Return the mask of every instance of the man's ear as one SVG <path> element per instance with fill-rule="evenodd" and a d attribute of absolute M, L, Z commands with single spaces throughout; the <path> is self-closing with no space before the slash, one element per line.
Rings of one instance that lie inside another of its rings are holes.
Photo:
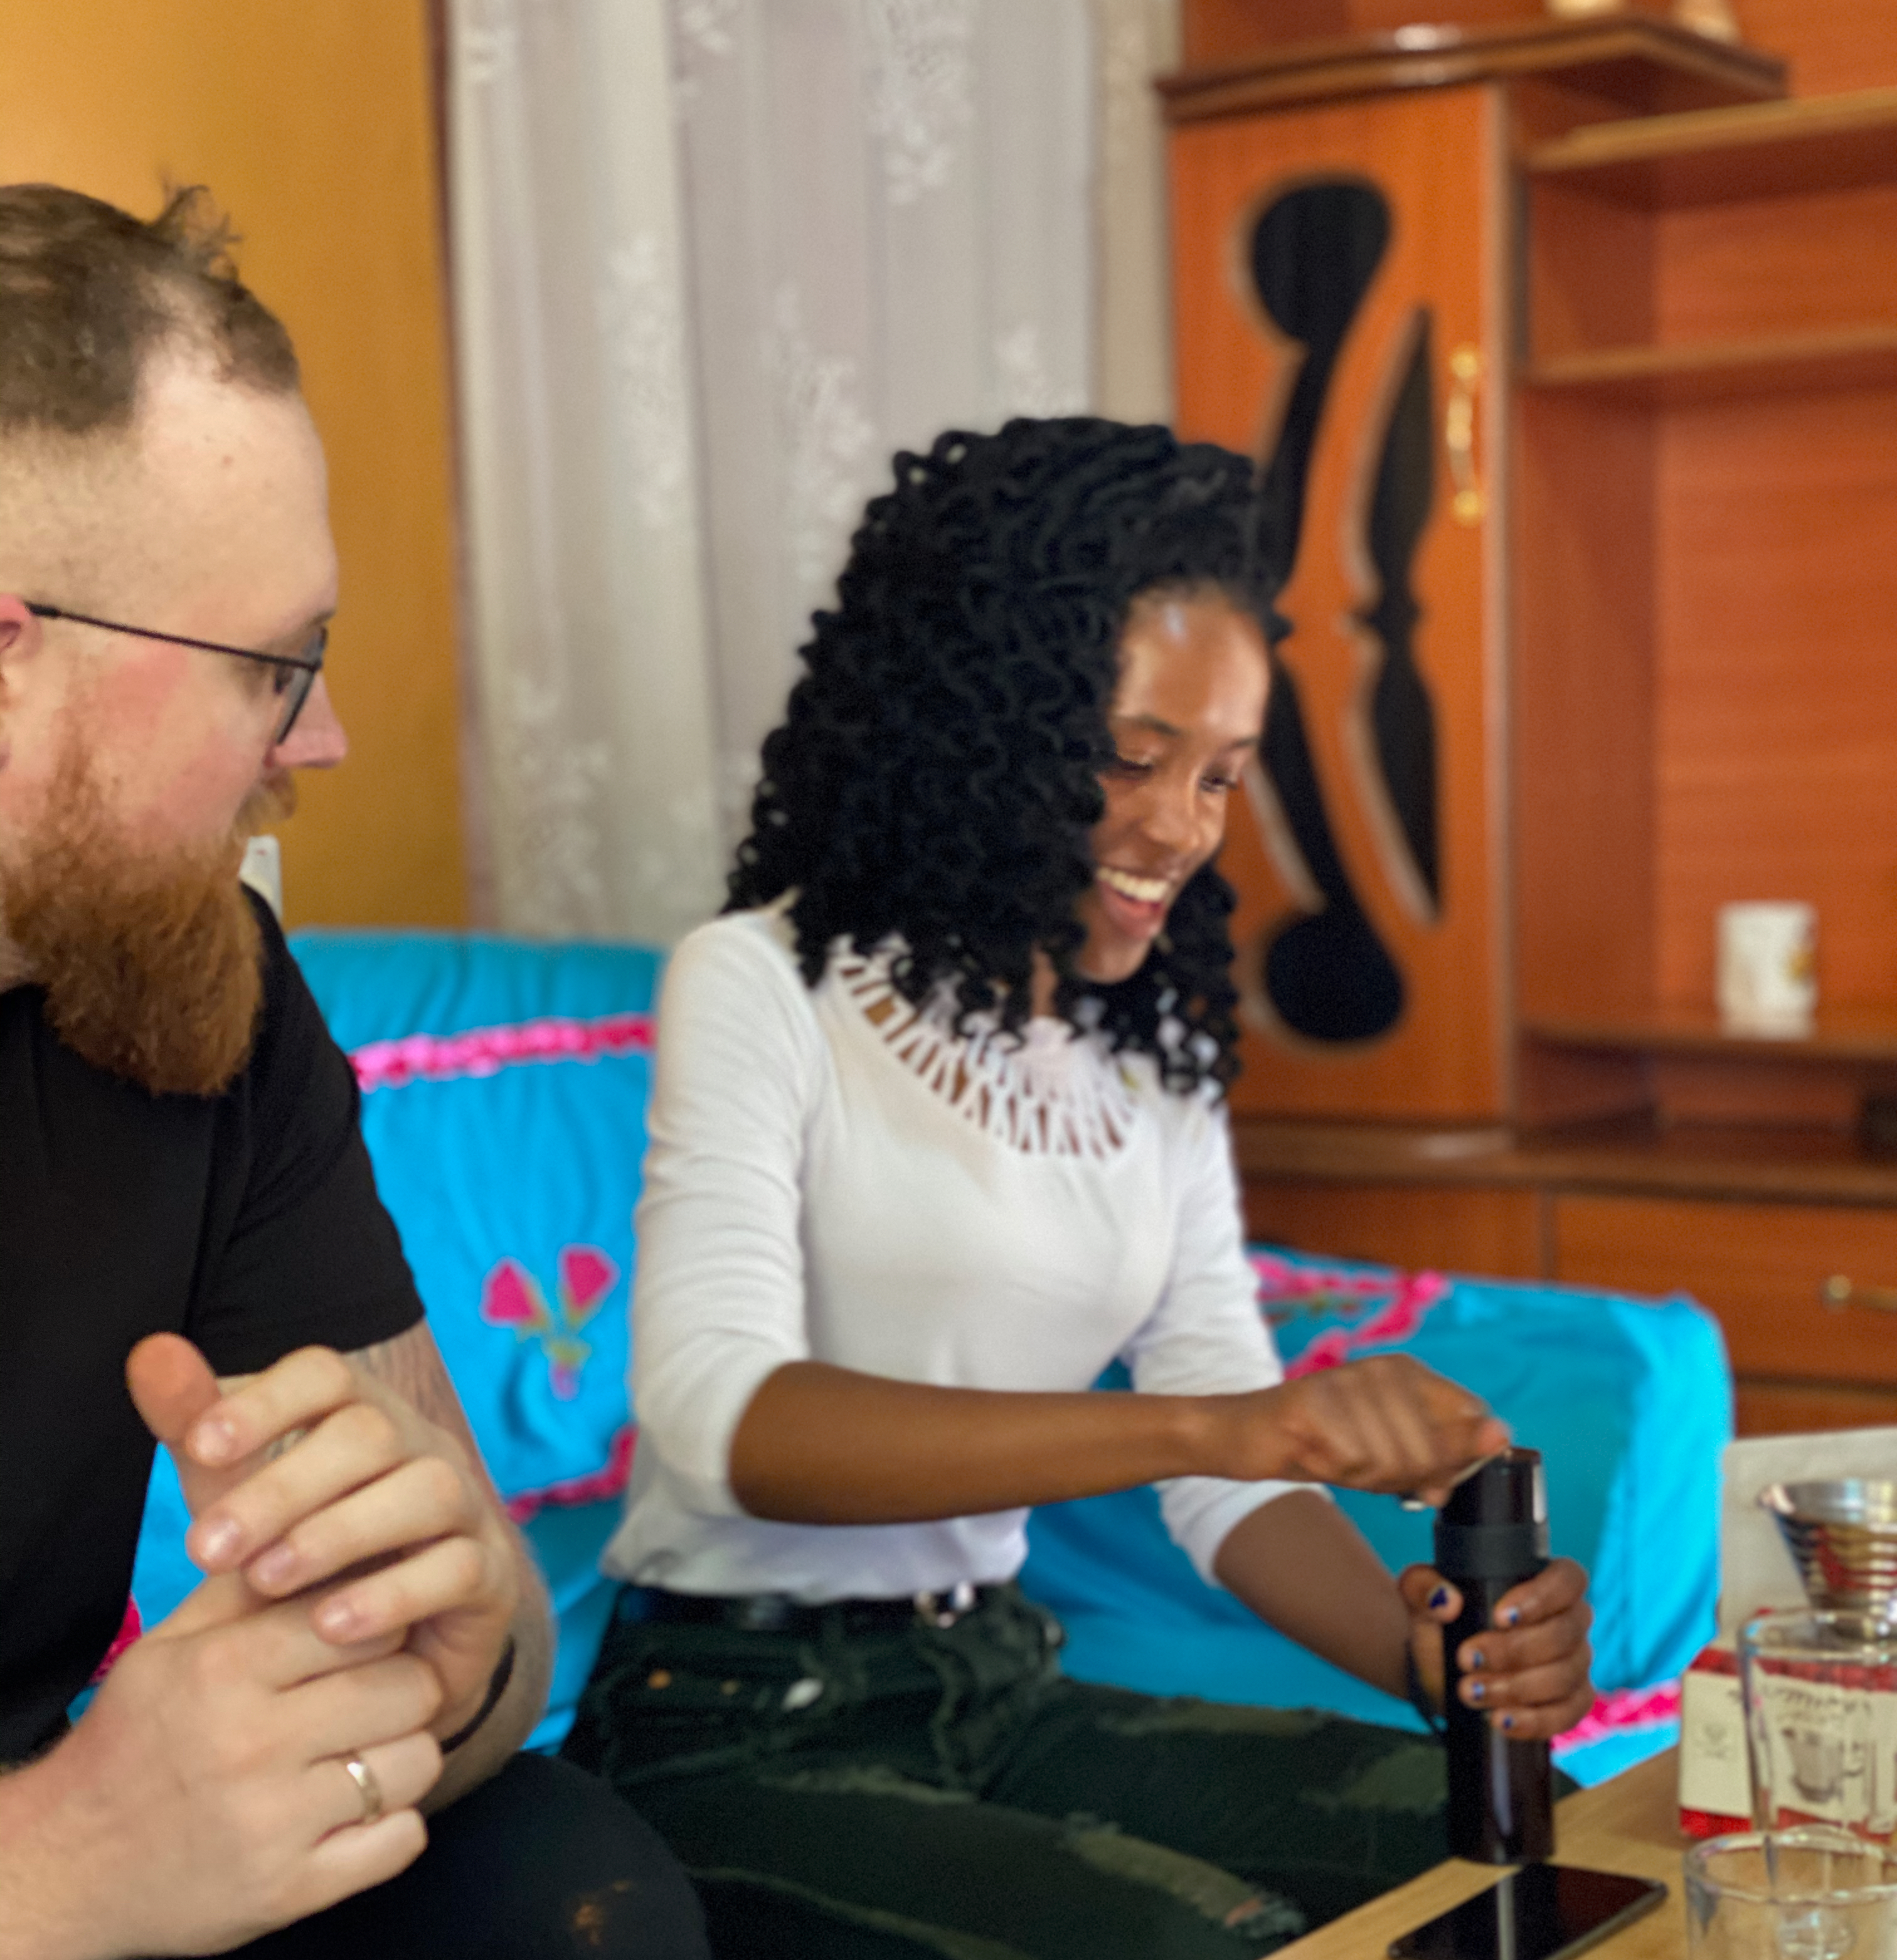
<path fill-rule="evenodd" d="M 19 596 L 0 592 L 0 689 L 29 661 L 37 657 L 41 648 L 41 622 Z"/>
<path fill-rule="evenodd" d="M 17 717 L 24 692 L 42 663 L 42 623 L 18 596 L 0 592 L 0 754 L 4 752 L 5 724 Z"/>

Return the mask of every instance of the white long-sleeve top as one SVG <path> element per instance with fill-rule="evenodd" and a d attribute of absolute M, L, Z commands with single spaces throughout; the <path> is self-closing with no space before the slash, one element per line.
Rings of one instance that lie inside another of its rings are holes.
<path fill-rule="evenodd" d="M 946 1009 L 915 1010 L 894 991 L 884 963 L 839 950 L 814 991 L 797 970 L 788 922 L 777 908 L 724 916 L 688 935 L 674 953 L 662 993 L 634 1299 L 633 1391 L 641 1433 L 625 1516 L 605 1562 L 621 1578 L 693 1593 L 781 1592 L 799 1601 L 900 1596 L 1011 1578 L 1025 1558 L 1025 1510 L 897 1526 L 807 1526 L 762 1521 L 741 1510 L 728 1480 L 732 1439 L 752 1395 L 777 1367 L 806 1358 L 903 1381 L 993 1390 L 1084 1391 L 1116 1355 L 1126 1360 L 1136 1390 L 1168 1393 L 1248 1392 L 1280 1380 L 1279 1361 L 1254 1302 L 1222 1108 L 1163 1089 L 1149 1057 L 1118 1055 L 1058 1020 L 1034 1020 L 1019 1045 L 987 1030 L 958 1038 Z M 1218 1546 L 1241 1516 L 1295 1484 L 1184 1477 L 1160 1487 L 1167 1527 L 1209 1580 Z"/>

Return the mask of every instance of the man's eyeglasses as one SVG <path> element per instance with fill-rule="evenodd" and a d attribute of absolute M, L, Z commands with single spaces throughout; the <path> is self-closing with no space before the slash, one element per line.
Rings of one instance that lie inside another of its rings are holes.
<path fill-rule="evenodd" d="M 220 654 L 266 666 L 271 669 L 273 691 L 283 704 L 272 746 L 284 741 L 306 703 L 323 664 L 328 635 L 327 625 L 318 626 L 301 654 L 293 657 L 262 653 L 110 621 L 47 605 L 27 602 L 27 610 L 43 619 L 59 620 Z"/>

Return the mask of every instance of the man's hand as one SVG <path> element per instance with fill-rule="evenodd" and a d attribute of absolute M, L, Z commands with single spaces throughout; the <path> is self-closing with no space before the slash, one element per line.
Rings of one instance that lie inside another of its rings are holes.
<path fill-rule="evenodd" d="M 1478 1397 L 1403 1354 L 1355 1361 L 1228 1401 L 1216 1474 L 1243 1480 L 1274 1478 L 1323 1483 L 1370 1491 L 1410 1494 L 1438 1504 L 1468 1465 L 1507 1446 L 1509 1431 Z"/>
<path fill-rule="evenodd" d="M 431 1668 L 402 1651 L 399 1631 L 348 1646 L 319 1638 L 303 1602 L 261 1607 L 238 1576 L 211 1578 L 120 1658 L 74 1730 L 50 1755 L 0 1785 L 0 1800 L 21 1796 L 24 1816 L 6 1822 L 7 1869 L 0 1872 L 0 1928 L 7 1951 L 75 1955 L 219 1952 L 390 1878 L 423 1849 L 426 1831 L 416 1806 L 440 1775 L 441 1757 L 426 1727 L 440 1706 L 440 1687 Z M 358 1758 L 381 1791 L 383 1815 L 365 1822 L 364 1796 L 345 1761 Z M 14 1896 L 7 1882 L 17 1878 L 30 1888 Z"/>
<path fill-rule="evenodd" d="M 435 1671 L 443 1694 L 433 1733 L 450 1736 L 478 1711 L 520 1600 L 514 1547 L 488 1494 L 484 1475 L 459 1440 L 348 1359 L 325 1348 L 299 1350 L 259 1375 L 220 1388 L 198 1351 L 177 1335 L 155 1335 L 138 1344 L 128 1362 L 128 1383 L 145 1422 L 172 1450 L 194 1519 L 186 1548 L 208 1574 L 237 1574 L 261 1600 L 284 1600 L 323 1587 L 305 1612 L 317 1637 L 338 1649 L 392 1635 Z"/>
<path fill-rule="evenodd" d="M 1563 1733 L 1582 1719 L 1594 1703 L 1588 1632 L 1593 1615 L 1585 1598 L 1587 1573 L 1574 1561 L 1561 1558 L 1498 1600 L 1492 1630 L 1466 1640 L 1459 1652 L 1461 1700 L 1468 1706 L 1488 1711 L 1491 1722 L 1521 1739 L 1549 1738 Z M 1410 1617 L 1412 1648 L 1423 1684 L 1440 1706 L 1446 1681 L 1443 1630 L 1459 1616 L 1463 1603 L 1457 1589 L 1427 1566 L 1408 1567 L 1399 1577 L 1398 1587 Z"/>

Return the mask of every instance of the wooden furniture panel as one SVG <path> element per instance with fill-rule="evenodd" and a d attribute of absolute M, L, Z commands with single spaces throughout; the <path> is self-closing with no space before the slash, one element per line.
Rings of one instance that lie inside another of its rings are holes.
<path fill-rule="evenodd" d="M 1683 1289 L 1718 1315 L 1736 1375 L 1794 1381 L 1897 1386 L 1897 1314 L 1826 1305 L 1820 1291 L 1828 1278 L 1841 1274 L 1861 1287 L 1897 1287 L 1897 1214 L 1867 1208 L 1708 1204 L 1612 1196 L 1557 1195 L 1552 1206 L 1552 1278 L 1649 1293 Z"/>
<path fill-rule="evenodd" d="M 1897 1389 L 1880 1391 L 1835 1385 L 1822 1386 L 1758 1381 L 1740 1381 L 1735 1388 L 1735 1428 L 1741 1436 L 1794 1433 L 1897 1424 Z"/>
<path fill-rule="evenodd" d="M 1282 190 L 1317 177 L 1372 181 L 1393 207 L 1390 243 L 1344 344 L 1317 438 L 1295 568 L 1277 604 L 1294 626 L 1280 655 L 1295 679 L 1326 815 L 1357 900 L 1406 984 L 1404 1016 L 1386 1036 L 1358 1045 L 1303 1042 L 1276 1021 L 1256 979 L 1269 938 L 1313 905 L 1250 805 L 1234 813 L 1224 864 L 1241 896 L 1234 925 L 1249 1029 L 1234 1108 L 1299 1113 L 1390 1113 L 1449 1119 L 1493 1116 L 1503 1104 L 1492 721 L 1483 707 L 1496 684 L 1493 632 L 1486 616 L 1487 527 L 1451 520 L 1450 482 L 1438 451 L 1434 504 L 1411 573 L 1421 607 L 1415 659 L 1434 701 L 1442 879 L 1440 915 L 1420 917 L 1393 870 L 1376 802 L 1366 791 L 1362 732 L 1380 650 L 1351 616 L 1371 601 L 1359 549 L 1394 374 L 1419 305 L 1427 306 L 1438 427 L 1451 350 L 1465 345 L 1495 352 L 1485 320 L 1480 231 L 1498 221 L 1499 132 L 1486 94 L 1468 89 L 1184 125 L 1173 135 L 1180 431 L 1262 455 L 1274 447 L 1290 377 L 1300 357 L 1252 298 L 1244 256 L 1253 220 Z M 1501 431 L 1479 414 L 1478 449 L 1486 452 Z"/>
<path fill-rule="evenodd" d="M 1247 1178 L 1243 1188 L 1247 1236 L 1319 1254 L 1384 1263 L 1409 1270 L 1447 1271 L 1533 1279 L 1542 1272 L 1540 1199 L 1533 1191 L 1460 1188 L 1451 1192 L 1404 1185 L 1337 1185 L 1298 1180 Z"/>
<path fill-rule="evenodd" d="M 1451 4 L 1424 10 L 1413 0 L 1183 0 L 1184 59 L 1190 66 L 1242 59 L 1266 47 L 1333 37 L 1392 33 L 1421 18 L 1451 18 L 1468 27 L 1496 27 L 1545 21 L 1543 0 L 1451 0 Z M 1800 96 L 1897 85 L 1897 10 L 1886 0 L 1733 0 L 1746 40 L 1789 62 L 1792 88 Z M 1667 0 L 1631 0 L 1636 9 L 1658 16 L 1671 11 Z"/>
<path fill-rule="evenodd" d="M 1656 842 L 1657 991 L 1661 1001 L 1684 1004 L 1711 1000 L 1716 907 L 1733 899 L 1796 897 L 1818 907 L 1820 1001 L 1892 1004 L 1897 988 L 1897 669 L 1889 657 L 1897 593 L 1897 386 L 1686 410 L 1664 418 L 1660 430 L 1655 516 L 1661 538 L 1656 714 L 1660 820 Z"/>
<path fill-rule="evenodd" d="M 1652 746 L 1654 441 L 1650 417 L 1564 398 L 1526 393 L 1518 399 L 1512 485 L 1514 903 L 1518 1004 L 1529 1015 L 1635 1005 L 1651 996 L 1654 811 Z M 1525 1109 L 1529 1121 L 1560 1112 Z"/>
<path fill-rule="evenodd" d="M 1686 206 L 1661 212 L 1655 224 L 1655 333 L 1661 345 L 1713 342 L 1746 336 L 1813 332 L 1868 320 L 1897 320 L 1897 258 L 1888 245 L 1897 228 L 1897 186 L 1888 180 L 1897 132 L 1886 132 L 1885 181 L 1783 196 Z"/>
<path fill-rule="evenodd" d="M 1465 0 L 1456 24 L 1419 24 L 1412 11 L 1377 24 L 1362 20 L 1355 2 L 1333 11 L 1311 0 L 1248 0 L 1255 19 L 1270 13 L 1276 31 L 1206 33 L 1189 8 L 1183 27 L 1187 71 L 1160 84 L 1174 106 L 1189 98 L 1197 115 L 1225 115 L 1318 100 L 1562 71 L 1561 86 L 1592 103 L 1578 119 L 1692 110 L 1784 92 L 1783 62 L 1754 48 L 1713 40 L 1679 26 L 1660 9 L 1640 5 L 1573 19 L 1555 19 L 1517 3 L 1505 16 L 1480 0 Z"/>
<path fill-rule="evenodd" d="M 1524 131 L 1522 164 L 1530 186 L 1537 192 L 1555 180 L 1591 196 L 1650 211 L 1815 194 L 1887 181 L 1891 172 L 1891 121 L 1897 109 L 1897 88 L 1866 88 L 1829 98 L 1756 103 L 1681 116 L 1622 119 L 1537 135 Z"/>

